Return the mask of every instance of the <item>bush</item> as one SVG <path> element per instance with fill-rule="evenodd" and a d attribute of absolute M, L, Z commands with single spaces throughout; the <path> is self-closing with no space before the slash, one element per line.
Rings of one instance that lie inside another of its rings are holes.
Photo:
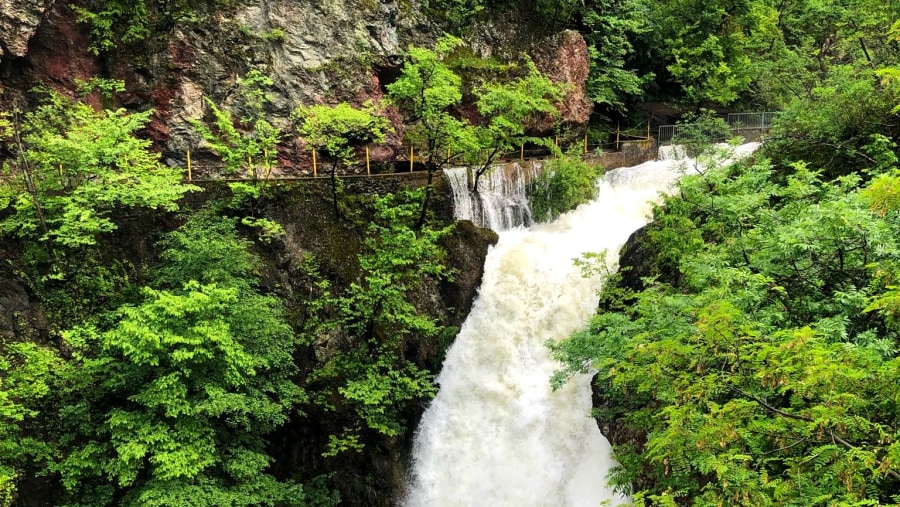
<path fill-rule="evenodd" d="M 587 163 L 576 153 L 567 153 L 559 158 L 549 161 L 544 171 L 529 187 L 529 198 L 534 219 L 539 222 L 547 221 L 559 215 L 593 199 L 596 194 L 596 180 L 603 172 L 601 166 Z"/>

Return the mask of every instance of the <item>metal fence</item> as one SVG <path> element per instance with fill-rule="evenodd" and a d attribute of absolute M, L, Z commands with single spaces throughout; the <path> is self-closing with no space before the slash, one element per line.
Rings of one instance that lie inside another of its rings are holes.
<path fill-rule="evenodd" d="M 777 112 L 759 112 L 757 113 L 730 113 L 727 115 L 726 122 L 729 128 L 733 133 L 745 130 L 751 130 L 768 131 L 772 126 L 775 119 L 781 113 Z M 686 130 L 694 131 L 698 128 L 693 124 L 682 124 L 680 125 L 663 125 L 658 127 L 658 144 L 662 145 L 670 143 Z"/>
<path fill-rule="evenodd" d="M 733 131 L 738 130 L 756 129 L 761 130 L 767 130 L 771 128 L 775 118 L 781 113 L 777 112 L 760 112 L 758 113 L 729 113 L 726 120 L 729 126 Z"/>

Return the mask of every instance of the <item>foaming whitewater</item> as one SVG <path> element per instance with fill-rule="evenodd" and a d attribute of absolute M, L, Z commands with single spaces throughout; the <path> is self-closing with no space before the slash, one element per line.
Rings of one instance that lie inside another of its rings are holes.
<path fill-rule="evenodd" d="M 542 162 L 533 161 L 526 164 L 514 163 L 499 166 L 482 176 L 479 182 L 479 189 L 477 193 L 471 190 L 468 169 L 463 167 L 446 169 L 444 173 L 451 187 L 454 201 L 454 218 L 458 220 L 471 220 L 477 225 L 499 231 L 521 226 L 531 226 L 533 221 L 528 201 L 526 187 L 542 170 Z"/>
<path fill-rule="evenodd" d="M 500 232 L 500 242 L 489 252 L 479 296 L 449 352 L 437 380 L 441 388 L 424 415 L 415 438 L 413 470 L 405 503 L 408 507 L 459 506 L 525 507 L 596 506 L 605 500 L 613 505 L 628 502 L 608 486 L 605 479 L 613 463 L 609 444 L 589 414 L 591 407 L 590 375 L 579 376 L 554 393 L 548 380 L 558 365 L 550 356 L 544 342 L 563 339 L 584 325 L 596 308 L 596 294 L 602 280 L 584 278 L 571 261 L 586 252 L 617 251 L 631 233 L 646 223 L 652 202 L 673 187 L 679 175 L 677 160 L 663 160 L 609 172 L 598 184 L 598 198 L 550 223 Z M 750 153 L 757 145 L 742 145 L 738 152 Z"/>

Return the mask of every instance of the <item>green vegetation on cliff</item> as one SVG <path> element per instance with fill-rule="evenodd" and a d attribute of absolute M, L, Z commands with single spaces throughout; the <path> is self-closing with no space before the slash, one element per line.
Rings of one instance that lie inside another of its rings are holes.
<path fill-rule="evenodd" d="M 552 348 L 566 366 L 553 378 L 558 384 L 574 373 L 594 368 L 600 400 L 596 415 L 612 439 L 620 464 L 612 479 L 641 505 L 885 505 L 900 502 L 900 412 L 896 397 L 900 359 L 897 290 L 900 226 L 897 114 L 884 104 L 900 104 L 900 96 L 889 86 L 874 86 L 875 70 L 867 69 L 854 74 L 836 73 L 816 93 L 823 101 L 797 103 L 761 153 L 749 161 L 714 167 L 715 151 L 707 147 L 682 179 L 680 191 L 656 209 L 641 246 L 647 257 L 632 267 L 644 276 L 639 281 L 627 271 L 611 276 L 601 294 L 601 310 L 586 329 Z"/>
<path fill-rule="evenodd" d="M 384 478 L 360 473 L 353 457 L 365 452 L 367 461 L 384 452 L 385 438 L 407 439 L 411 417 L 435 391 L 429 355 L 439 355 L 445 321 L 435 292 L 452 274 L 440 240 L 449 232 L 428 214 L 418 228 L 424 190 L 339 197 L 348 216 L 317 218 L 345 236 L 341 251 L 328 251 L 317 246 L 286 251 L 285 230 L 265 203 L 285 199 L 282 189 L 253 180 L 205 189 L 184 184 L 178 170 L 162 166 L 147 141 L 137 137 L 151 114 L 99 109 L 43 91 L 41 105 L 28 114 L 15 110 L 2 117 L 3 134 L 14 157 L 4 162 L 0 190 L 0 231 L 11 276 L 25 285 L 47 320 L 43 337 L 16 322 L 13 332 L 0 337 L 0 506 L 29 502 L 43 489 L 53 505 L 171 505 L 248 506 L 329 505 L 339 502 L 338 490 L 354 496 Z M 341 156 L 349 139 L 382 134 L 385 120 L 362 112 L 366 125 L 330 121 L 325 108 L 305 111 L 308 126 L 315 117 L 329 125 L 309 130 Z M 294 256 L 296 279 L 272 286 L 271 280 L 280 276 L 269 264 L 275 256 Z M 298 428 L 322 428 L 287 450 L 273 446 L 273 439 Z M 284 455 L 308 444 L 306 466 L 289 469 Z M 346 274 L 322 272 L 334 262 L 350 263 Z M 311 195 L 327 204 L 331 199 L 324 193 Z M 374 489 L 387 502 L 386 485 Z"/>
<path fill-rule="evenodd" d="M 92 102 L 42 90 L 0 115 L 0 223 L 4 268 L 2 280 L 15 279 L 38 314 L 39 328 L 16 311 L 8 317 L 15 329 L 0 336 L 0 505 L 271 505 L 388 504 L 402 447 L 421 408 L 434 392 L 432 362 L 452 335 L 438 291 L 453 277 L 442 245 L 449 231 L 429 214 L 434 171 L 461 160 L 481 176 L 501 154 L 527 144 L 549 144 L 534 134 L 552 127 L 563 92 L 524 57 L 501 61 L 480 57 L 459 38 L 447 36 L 430 48 L 411 45 L 401 66 L 384 71 L 386 101 L 377 108 L 340 103 L 296 109 L 293 128 L 271 120 L 274 81 L 258 70 L 236 69 L 238 92 L 221 103 L 206 102 L 209 124 L 193 124 L 205 147 L 223 158 L 226 174 L 246 170 L 250 181 L 206 188 L 203 194 L 161 161 L 146 131 L 154 113 L 119 110 L 109 92 L 123 91 L 120 83 L 96 79 L 84 86 L 104 91 Z M 613 440 L 620 465 L 613 480 L 643 505 L 871 505 L 900 503 L 900 410 L 898 406 L 900 234 L 898 8 L 894 2 L 852 1 L 541 0 L 533 3 L 432 0 L 424 7 L 452 32 L 463 37 L 514 11 L 535 41 L 568 27 L 584 35 L 591 61 L 586 90 L 602 114 L 624 119 L 643 99 L 666 100 L 698 112 L 706 106 L 783 109 L 761 156 L 717 169 L 700 159 L 678 193 L 657 210 L 645 237 L 644 280 L 613 274 L 600 296 L 603 310 L 583 332 L 552 348 L 565 365 L 554 381 L 594 368 L 602 393 L 597 415 Z M 137 47 L 232 1 L 78 1 L 77 15 L 88 25 L 105 68 L 117 68 L 116 45 Z M 335 170 L 366 144 L 385 140 L 388 124 L 383 105 L 403 118 L 403 139 L 430 173 L 425 190 L 364 195 L 344 190 Z M 293 133 L 332 161 L 332 192 L 289 191 L 263 181 L 284 151 Z M 533 191 L 536 214 L 549 216 L 592 196 L 595 171 L 574 157 L 559 156 Z M 311 213 L 301 221 L 284 210 L 286 200 Z M 279 27 L 262 37 L 281 44 L 288 36 Z"/>

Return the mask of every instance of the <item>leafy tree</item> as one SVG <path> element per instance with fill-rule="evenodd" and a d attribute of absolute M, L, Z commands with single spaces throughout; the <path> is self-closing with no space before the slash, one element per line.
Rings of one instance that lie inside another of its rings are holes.
<path fill-rule="evenodd" d="M 462 80 L 450 67 L 446 61 L 452 52 L 463 44 L 457 37 L 446 35 L 437 41 L 434 50 L 412 46 L 407 49 L 407 58 L 399 78 L 388 86 L 389 100 L 401 110 L 409 127 L 405 133 L 406 139 L 418 149 L 419 159 L 424 162 L 429 176 L 418 225 L 422 226 L 430 198 L 434 171 L 449 163 L 454 153 L 468 153 L 478 144 L 474 134 L 468 123 L 453 116 L 451 109 L 462 101 Z"/>
<path fill-rule="evenodd" d="M 568 153 L 549 161 L 541 174 L 531 185 L 529 189 L 529 201 L 536 221 L 542 221 L 549 220 L 559 215 L 593 199 L 596 195 L 597 178 L 602 174 L 601 166 L 590 164 L 581 158 L 580 149 L 574 153 Z"/>
<path fill-rule="evenodd" d="M 805 164 L 796 163 L 789 174 L 778 174 L 764 158 L 752 164 L 710 168 L 682 180 L 681 193 L 656 210 L 644 246 L 654 260 L 640 290 L 632 293 L 614 278 L 601 295 L 601 307 L 609 309 L 595 316 L 588 328 L 552 349 L 567 366 L 553 380 L 560 383 L 570 374 L 592 368 L 605 395 L 597 415 L 610 427 L 620 464 L 612 480 L 633 495 L 637 505 L 870 505 L 896 503 L 899 483 L 897 409 L 893 396 L 898 360 L 895 291 L 898 215 L 891 192 L 895 191 L 895 168 L 865 187 L 856 174 L 825 181 Z"/>
<path fill-rule="evenodd" d="M 278 480 L 266 471 L 273 459 L 266 451 L 265 436 L 286 422 L 289 413 L 305 396 L 292 379 L 295 369 L 292 354 L 295 342 L 277 299 L 260 294 L 252 280 L 255 261 L 248 251 L 248 242 L 236 238 L 233 221 L 198 216 L 167 239 L 164 266 L 158 273 L 159 284 L 173 289 L 144 288 L 142 302 L 120 308 L 118 322 L 107 331 L 85 324 L 62 334 L 76 361 L 77 373 L 69 377 L 59 408 L 65 453 L 52 467 L 77 505 L 255 505 L 282 506 L 303 504 L 303 492 L 298 484 Z"/>
<path fill-rule="evenodd" d="M 531 61 L 526 61 L 522 75 L 513 79 L 503 76 L 497 81 L 484 80 L 471 86 L 480 118 L 472 123 L 454 116 L 454 108 L 462 101 L 464 82 L 451 65 L 451 56 L 463 43 L 453 36 L 446 36 L 438 41 L 434 50 L 410 46 L 407 55 L 409 59 L 404 66 L 400 77 L 388 87 L 390 100 L 402 110 L 410 127 L 404 135 L 416 148 L 428 171 L 427 189 L 417 227 L 421 227 L 431 194 L 431 185 L 434 172 L 454 159 L 461 159 L 474 168 L 476 190 L 479 177 L 491 168 L 499 156 L 514 149 L 524 142 L 547 144 L 544 140 L 528 135 L 528 130 L 546 115 L 553 116 L 558 114 L 554 103 L 562 99 L 562 88 L 540 73 Z"/>
<path fill-rule="evenodd" d="M 178 198 L 198 187 L 182 184 L 179 170 L 161 165 L 158 154 L 149 151 L 150 141 L 138 138 L 137 134 L 147 123 L 152 112 L 128 113 L 124 110 L 96 110 L 84 103 L 67 99 L 53 91 L 45 91 L 46 101 L 34 111 L 25 115 L 23 124 L 21 112 L 14 112 L 12 139 L 17 162 L 5 166 L 8 176 L 0 182 L 0 209 L 9 208 L 12 212 L 0 222 L 0 233 L 46 243 L 49 248 L 76 248 L 95 244 L 99 235 L 117 229 L 116 221 L 131 208 L 176 210 Z"/>
<path fill-rule="evenodd" d="M 582 12 L 583 31 L 587 43 L 590 57 L 590 71 L 587 86 L 587 93 L 596 104 L 623 112 L 627 101 L 642 96 L 644 86 L 653 78 L 652 72 L 641 75 L 630 60 L 635 50 L 631 40 L 649 31 L 646 23 L 648 9 L 644 2 L 639 0 L 597 0 L 583 3 Z"/>
<path fill-rule="evenodd" d="M 695 159 L 706 156 L 716 157 L 718 149 L 715 143 L 720 143 L 728 140 L 732 135 L 729 125 L 711 110 L 701 109 L 699 114 L 689 115 L 678 122 L 672 143 L 680 148 L 685 155 Z"/>
<path fill-rule="evenodd" d="M 55 373 L 64 368 L 61 360 L 55 353 L 36 344 L 27 342 L 15 342 L 5 338 L 0 338 L 0 434 L 0 506 L 7 507 L 13 505 L 18 493 L 18 485 L 20 481 L 43 467 L 52 457 L 54 449 L 42 436 L 40 422 L 44 414 L 42 408 L 53 384 Z"/>
<path fill-rule="evenodd" d="M 434 50 L 412 46 L 408 48 L 404 65 L 400 77 L 394 82 L 387 86 L 390 101 L 403 112 L 410 126 L 405 135 L 419 149 L 419 157 L 429 167 L 437 168 L 447 162 L 446 149 L 456 150 L 471 143 L 471 134 L 467 131 L 465 122 L 454 117 L 451 109 L 462 101 L 462 80 L 449 66 L 446 61 L 449 55 L 463 43 L 460 39 L 450 36 L 445 36 L 436 43 Z"/>
<path fill-rule="evenodd" d="M 829 77 L 819 86 L 812 89 L 809 96 L 795 102 L 785 110 L 770 133 L 766 148 L 776 162 L 782 165 L 788 165 L 793 162 L 803 160 L 822 168 L 832 177 L 870 166 L 872 161 L 866 151 L 873 135 L 881 134 L 893 137 L 899 132 L 893 109 L 900 100 L 899 90 L 881 85 L 880 81 L 873 71 L 860 72 L 850 66 L 832 69 Z"/>
<path fill-rule="evenodd" d="M 349 165 L 354 159 L 354 145 L 383 142 L 390 127 L 388 119 L 377 112 L 372 104 L 367 104 L 362 108 L 356 108 L 346 103 L 341 103 L 335 106 L 318 105 L 298 108 L 293 114 L 295 122 L 299 124 L 297 131 L 316 149 L 325 151 L 332 159 L 331 173 L 333 208 L 336 216 L 341 217 L 338 207 L 338 193 L 337 168 L 339 164 Z"/>
<path fill-rule="evenodd" d="M 277 147 L 282 135 L 281 130 L 266 119 L 265 105 L 269 102 L 264 89 L 274 84 L 272 79 L 255 69 L 248 72 L 244 78 L 238 80 L 238 93 L 243 101 L 242 106 L 244 114 L 237 123 L 231 111 L 216 106 L 210 99 L 204 97 L 213 117 L 213 129 L 199 121 L 192 121 L 193 125 L 207 146 L 221 157 L 225 165 L 224 170 L 229 173 L 234 173 L 246 168 L 252 179 L 260 179 L 259 169 L 260 164 L 267 169 L 266 178 L 269 169 L 277 163 Z"/>
<path fill-rule="evenodd" d="M 479 178 L 492 168 L 498 158 L 503 154 L 513 151 L 524 143 L 543 144 L 550 147 L 550 141 L 527 134 L 544 116 L 557 117 L 559 113 L 554 104 L 563 99 L 563 88 L 553 83 L 550 79 L 540 73 L 531 61 L 526 61 L 527 74 L 522 77 L 498 83 L 482 83 L 476 87 L 475 94 L 478 98 L 476 104 L 482 120 L 474 128 L 476 143 L 463 157 L 476 168 L 473 187 L 477 190 Z"/>

